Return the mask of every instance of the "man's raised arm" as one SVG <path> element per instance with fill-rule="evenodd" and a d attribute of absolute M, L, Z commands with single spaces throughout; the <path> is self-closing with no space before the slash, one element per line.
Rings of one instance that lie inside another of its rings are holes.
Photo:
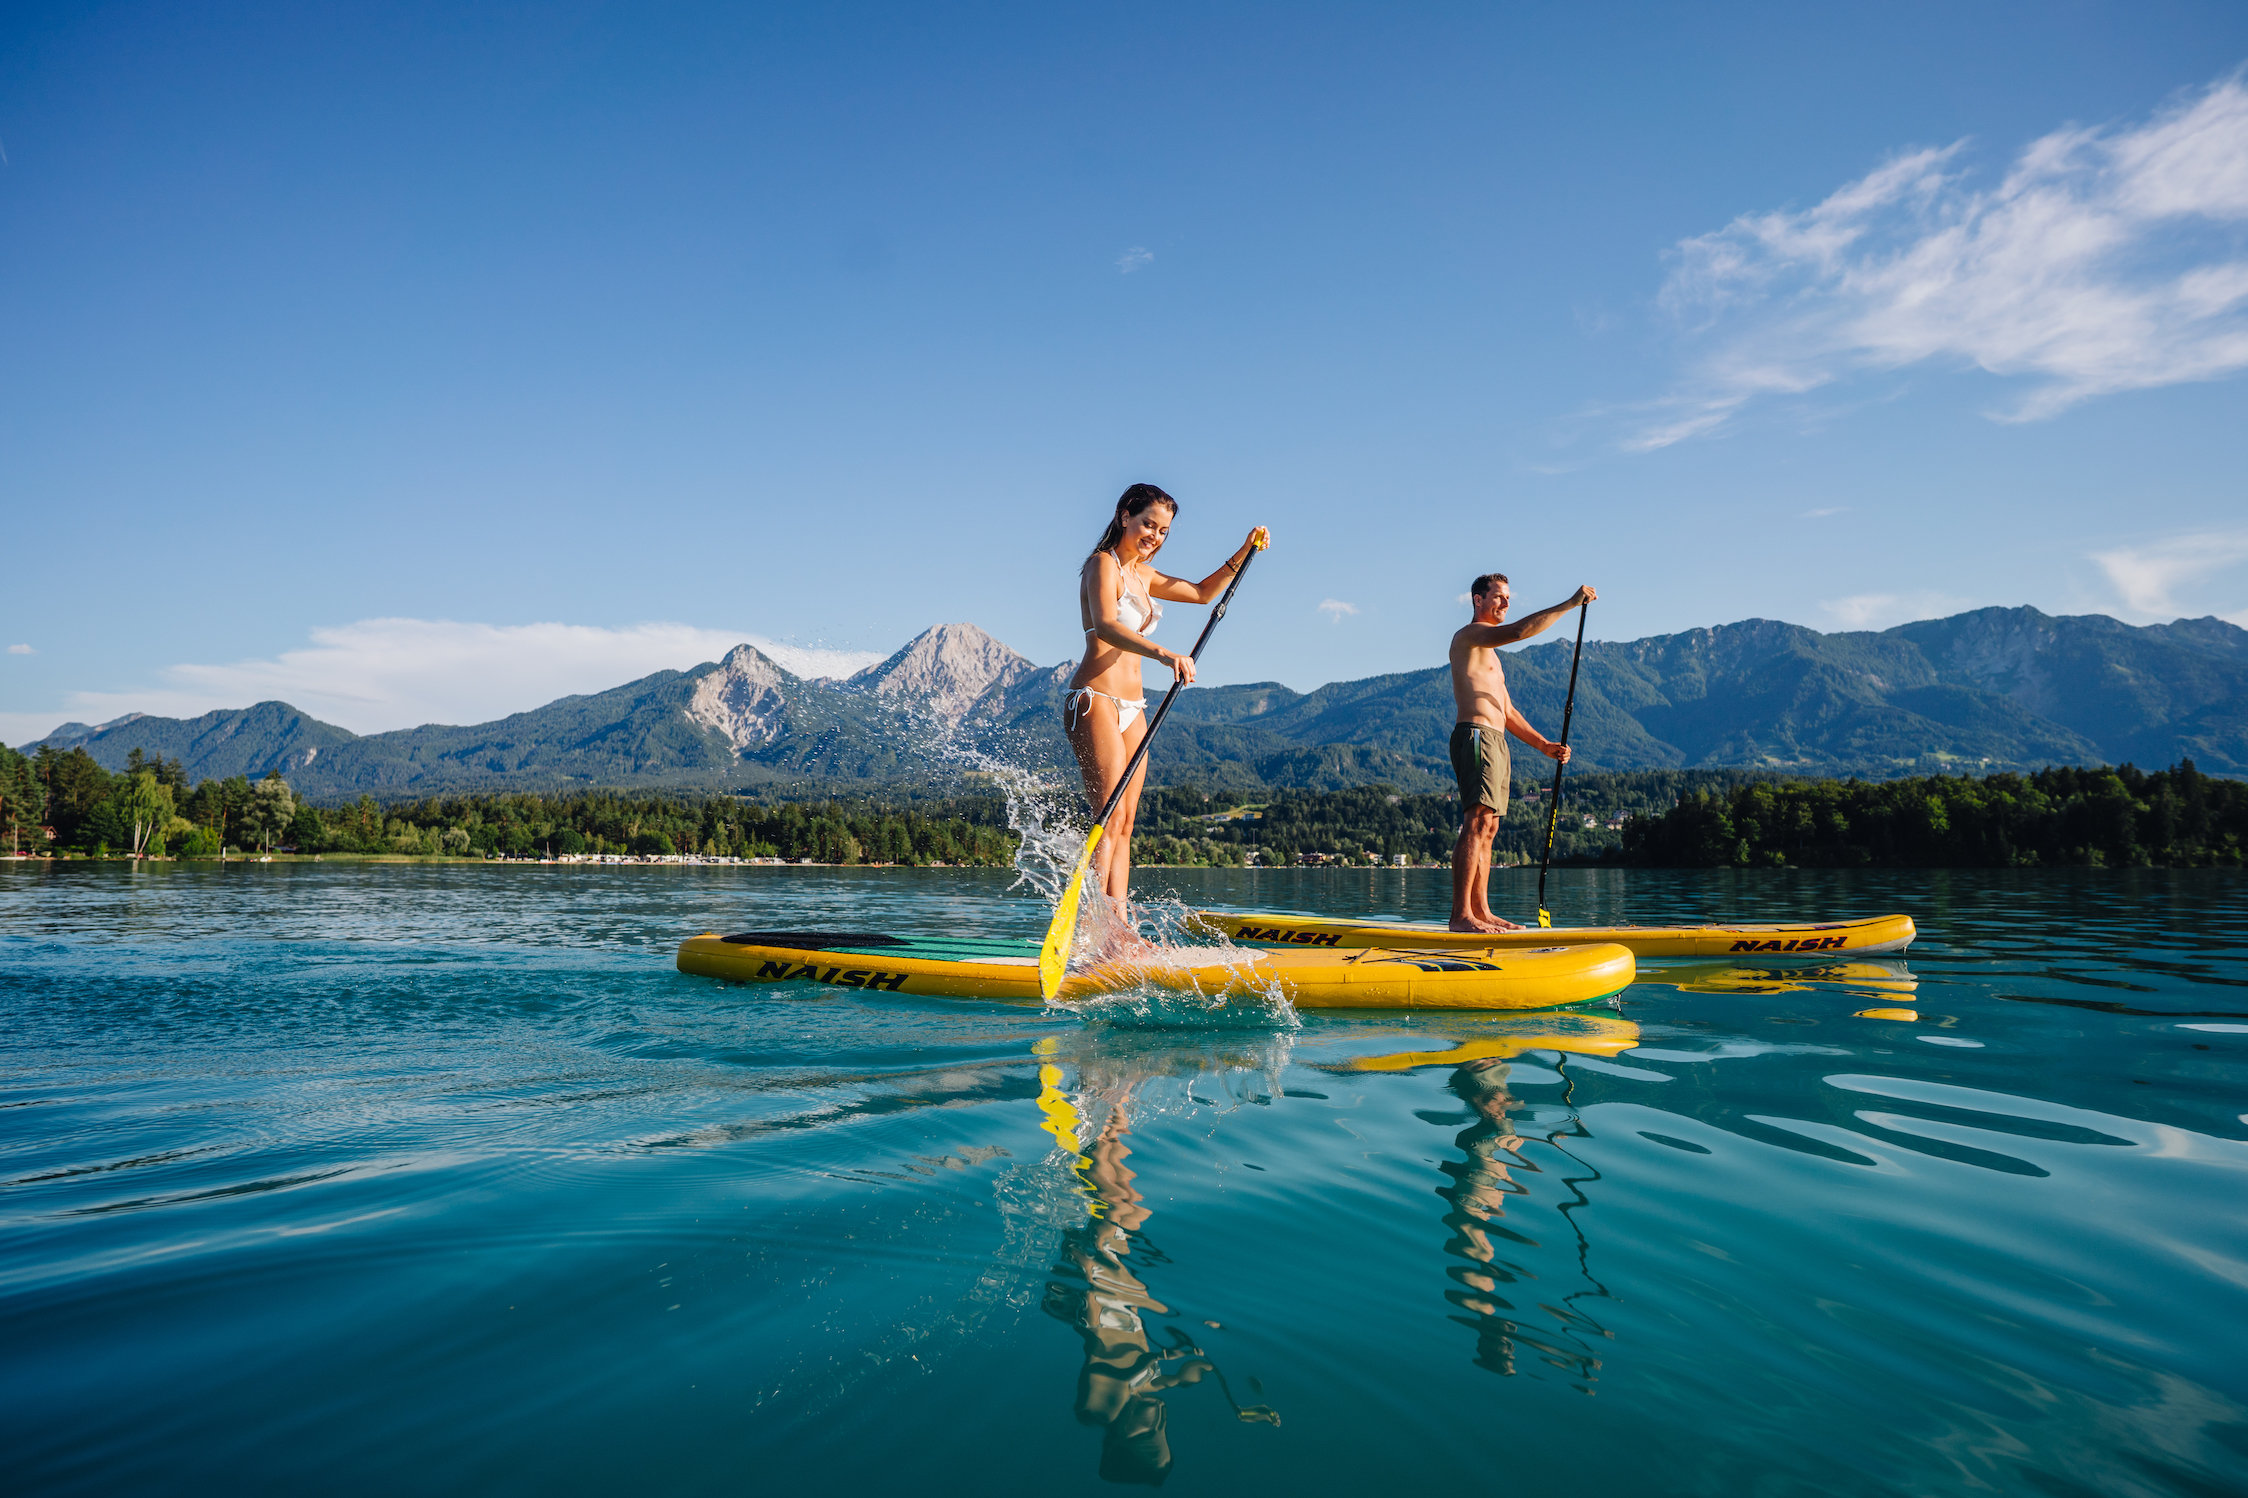
<path fill-rule="evenodd" d="M 1470 624 L 1461 631 L 1462 636 L 1474 647 L 1492 648 L 1513 644 L 1540 634 L 1569 611 L 1597 599 L 1597 594 L 1590 585 L 1583 585 L 1569 600 L 1528 615 L 1518 621 L 1495 625 Z"/>

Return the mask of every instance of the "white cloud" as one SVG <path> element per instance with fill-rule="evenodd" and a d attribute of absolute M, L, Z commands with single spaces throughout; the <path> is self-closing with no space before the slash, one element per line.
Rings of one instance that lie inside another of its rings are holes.
<path fill-rule="evenodd" d="M 884 658 L 875 652 L 802 648 L 774 643 L 753 634 L 662 622 L 615 628 L 549 623 L 506 625 L 408 619 L 375 619 L 311 631 L 311 645 L 273 657 L 218 665 L 184 664 L 164 668 L 160 687 L 138 692 L 72 692 L 65 715 L 96 723 L 134 711 L 179 718 L 271 699 L 283 700 L 325 721 L 363 733 L 435 723 L 477 723 L 536 707 L 563 696 L 601 691 L 662 669 L 683 669 L 718 658 L 738 643 L 748 642 L 797 675 L 844 675 Z M 62 719 L 38 718 L 45 726 L 26 735 L 38 738 Z"/>
<path fill-rule="evenodd" d="M 1360 611 L 1354 604 L 1330 598 L 1317 605 L 1318 611 L 1328 614 L 1333 622 L 1339 624 L 1344 617 L 1357 615 Z"/>
<path fill-rule="evenodd" d="M 1808 519 L 1816 519 L 1830 517 L 1848 512 L 1849 506 L 1831 506 L 1829 507 L 1815 508 L 1801 512 L 1799 518 Z"/>
<path fill-rule="evenodd" d="M 8 645 L 6 654 L 17 656 L 29 656 L 36 653 L 33 647 L 25 643 Z"/>
<path fill-rule="evenodd" d="M 2175 598 L 2179 588 L 2215 575 L 2248 560 L 2248 531 L 2198 533 L 2170 537 L 2143 546 L 2122 548 L 2090 554 L 2121 598 L 2124 613 L 2166 622 L 2190 611 Z"/>
<path fill-rule="evenodd" d="M 1152 263 L 1155 256 L 1152 250 L 1142 246 L 1134 246 L 1125 250 L 1116 258 L 1115 263 L 1120 273 L 1127 275 Z"/>
<path fill-rule="evenodd" d="M 1974 607 L 1970 600 L 1938 592 L 1921 591 L 1906 594 L 1866 593 L 1821 602 L 1820 607 L 1845 630 L 1879 629 L 1914 620 L 1941 617 Z"/>
<path fill-rule="evenodd" d="M 1999 420 L 2037 420 L 2103 394 L 2218 378 L 2248 367 L 2248 88 L 2237 73 L 2131 127 L 2060 129 L 2029 144 L 1994 189 L 1972 189 L 1957 162 L 1965 143 L 1903 155 L 1806 210 L 1756 213 L 1679 245 L 1662 300 L 1711 345 L 1680 389 L 1647 407 L 1626 448 L 1645 451 L 1718 430 L 1758 396 L 1805 393 L 1863 370 L 1895 370 L 1925 362 L 1974 368 L 2027 383 Z"/>
<path fill-rule="evenodd" d="M 1893 610 L 1898 601 L 1897 596 L 1892 594 L 1868 593 L 1822 602 L 1821 607 L 1847 629 L 1865 629 L 1878 617 L 1884 616 Z"/>

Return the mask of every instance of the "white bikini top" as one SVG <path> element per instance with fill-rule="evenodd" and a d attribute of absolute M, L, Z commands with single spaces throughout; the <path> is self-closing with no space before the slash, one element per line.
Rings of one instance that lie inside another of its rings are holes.
<path fill-rule="evenodd" d="M 1162 616 L 1162 604 L 1148 596 L 1136 596 L 1120 585 L 1117 609 L 1121 622 L 1134 631 L 1144 635 L 1153 633 Z M 1083 632 L 1090 637 L 1096 632 L 1092 627 Z"/>

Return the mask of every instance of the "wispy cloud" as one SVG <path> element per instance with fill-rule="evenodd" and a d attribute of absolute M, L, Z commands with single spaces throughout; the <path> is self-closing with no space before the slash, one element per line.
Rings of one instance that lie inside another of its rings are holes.
<path fill-rule="evenodd" d="M 2248 90 L 2237 73 L 2133 126 L 2059 129 L 2024 148 L 1995 189 L 1974 189 L 1960 163 L 1965 142 L 1900 156 L 1806 210 L 1754 213 L 1679 245 L 1661 299 L 1705 346 L 1688 378 L 1669 396 L 1645 408 L 1626 448 L 1647 451 L 1718 430 L 1759 397 L 1805 393 L 1864 370 L 1896 370 L 1922 363 L 1975 367 L 2027 384 L 1997 419 L 2038 420 L 2100 395 L 2218 378 L 2248 365 Z"/>
<path fill-rule="evenodd" d="M 66 716 L 95 723 L 136 711 L 166 716 L 186 716 L 273 699 L 284 700 L 326 721 L 364 733 L 432 723 L 475 723 L 530 709 L 563 696 L 601 691 L 662 669 L 684 669 L 714 659 L 746 640 L 794 673 L 811 676 L 846 674 L 883 658 L 875 652 L 813 649 L 777 644 L 753 634 L 663 622 L 613 628 L 555 623 L 508 625 L 393 618 L 313 630 L 310 645 L 269 658 L 214 665 L 184 664 L 164 668 L 159 686 L 143 691 L 79 691 L 67 695 Z"/>
<path fill-rule="evenodd" d="M 1319 611 L 1328 614 L 1334 623 L 1339 624 L 1344 617 L 1357 615 L 1360 611 L 1354 604 L 1330 598 L 1322 601 L 1317 607 Z"/>
<path fill-rule="evenodd" d="M 1143 246 L 1134 246 L 1125 250 L 1117 256 L 1115 263 L 1120 273 L 1128 275 L 1152 263 L 1155 256 L 1153 251 Z"/>
<path fill-rule="evenodd" d="M 1830 506 L 1806 510 L 1800 513 L 1799 518 L 1806 519 L 1817 519 L 1830 517 L 1848 512 L 1850 506 Z"/>
<path fill-rule="evenodd" d="M 26 643 L 11 644 L 7 648 L 6 653 L 13 656 L 29 656 L 36 653 L 33 647 Z"/>
<path fill-rule="evenodd" d="M 2123 612 L 2145 619 L 2167 621 L 2190 611 L 2177 597 L 2178 590 L 2248 561 L 2248 530 L 2221 532 L 2206 532 L 2168 537 L 2143 546 L 2118 548 L 2090 554 L 2120 597 Z"/>
<path fill-rule="evenodd" d="M 1919 619 L 1940 617 L 1973 607 L 1971 600 L 1938 592 L 1920 591 L 1909 593 L 1864 593 L 1821 602 L 1820 607 L 1845 630 L 1861 630 L 1882 628 Z"/>

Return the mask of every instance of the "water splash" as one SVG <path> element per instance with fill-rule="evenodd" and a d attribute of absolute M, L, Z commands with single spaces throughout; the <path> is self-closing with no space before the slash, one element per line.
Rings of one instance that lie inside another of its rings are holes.
<path fill-rule="evenodd" d="M 1114 1024 L 1148 1028 L 1231 1026 L 1300 1028 L 1301 1020 L 1276 977 L 1256 971 L 1256 951 L 1235 946 L 1227 937 L 1189 926 L 1191 910 L 1175 898 L 1136 900 L 1121 908 L 1087 877 L 1068 965 L 1074 973 L 1105 962 L 1125 979 L 1114 990 L 1093 998 L 1055 1001 L 1055 1006 Z M 935 765 L 973 772 L 988 780 L 1003 798 L 1008 826 L 1018 835 L 1013 889 L 1028 888 L 1051 908 L 1058 902 L 1082 854 L 1089 829 L 1080 817 L 1075 776 L 1055 767 L 1038 767 L 966 739 L 959 723 L 916 709 L 910 716 L 923 733 L 923 749 Z M 1182 988 L 1176 969 L 1186 964 L 1221 967 L 1224 978 L 1190 977 Z"/>

